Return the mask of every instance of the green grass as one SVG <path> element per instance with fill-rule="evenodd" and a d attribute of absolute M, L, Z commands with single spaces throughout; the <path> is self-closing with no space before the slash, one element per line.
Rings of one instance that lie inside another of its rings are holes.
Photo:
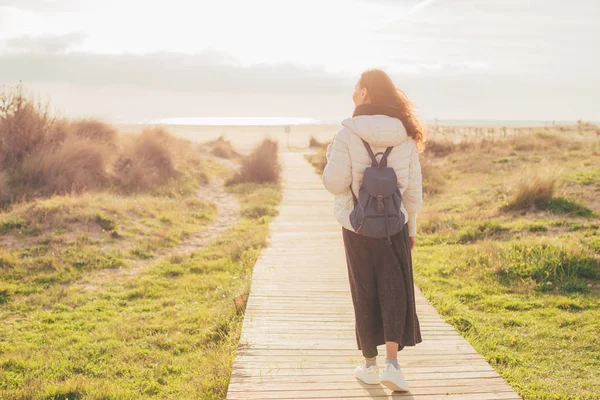
<path fill-rule="evenodd" d="M 600 169 L 594 169 L 596 170 L 581 171 L 577 171 L 574 175 L 574 180 L 584 185 L 595 185 L 596 189 L 600 191 Z"/>
<path fill-rule="evenodd" d="M 587 285 L 598 281 L 600 261 L 591 250 L 540 244 L 486 241 L 475 245 L 434 245 L 414 253 L 416 283 L 444 318 L 455 327 L 518 392 L 527 399 L 593 399 L 600 389 L 600 346 L 597 337 L 600 326 L 600 305 L 597 292 Z"/>
<path fill-rule="evenodd" d="M 558 214 L 570 214 L 575 216 L 590 217 L 597 217 L 598 215 L 584 205 L 579 202 L 572 199 L 561 198 L 559 197 L 555 197 L 548 200 L 537 204 L 537 208 L 541 210 L 547 210 L 553 213 Z"/>
<path fill-rule="evenodd" d="M 0 215 L 0 225 L 3 236 L 0 240 L 8 244 L 0 253 L 0 282 L 17 285 L 13 295 L 39 293 L 53 285 L 66 284 L 94 270 L 121 268 L 134 259 L 145 259 L 152 258 L 156 250 L 177 245 L 181 241 L 213 220 L 217 214 L 215 205 L 192 198 L 174 198 L 145 195 L 123 196 L 106 193 L 89 193 L 76 196 L 57 196 L 16 205 L 7 213 Z"/>
<path fill-rule="evenodd" d="M 242 298 L 248 293 L 252 268 L 267 240 L 268 224 L 280 199 L 280 190 L 276 185 L 245 185 L 231 186 L 230 191 L 239 194 L 244 216 L 236 225 L 202 249 L 189 254 L 155 261 L 133 279 L 109 280 L 100 290 L 87 291 L 76 285 L 50 285 L 42 292 L 32 295 L 21 293 L 27 282 L 4 280 L 0 292 L 0 399 L 135 399 L 154 398 L 177 399 L 217 399 L 225 397 L 243 318 Z M 147 228 L 137 221 L 135 229 L 150 230 L 162 219 L 177 227 L 182 223 L 177 215 L 185 207 L 165 203 L 165 208 L 155 208 L 150 212 L 144 207 L 137 208 L 136 216 L 147 218 Z M 104 211 L 100 224 L 127 232 L 128 221 Z M 0 252 L 0 263 L 13 266 L 12 271 L 22 270 L 21 259 L 17 254 Z M 192 208 L 198 211 L 204 204 L 194 200 Z M 6 291 L 13 293 L 4 301 Z M 47 250 L 39 249 L 40 254 L 47 254 Z"/>
<path fill-rule="evenodd" d="M 278 185 L 274 184 L 266 184 L 246 183 L 227 187 L 227 189 L 230 193 L 234 193 L 240 196 L 241 209 L 240 212 L 243 217 L 252 219 L 256 219 L 267 216 L 276 216 L 278 212 L 276 208 L 281 200 L 281 191 Z"/>

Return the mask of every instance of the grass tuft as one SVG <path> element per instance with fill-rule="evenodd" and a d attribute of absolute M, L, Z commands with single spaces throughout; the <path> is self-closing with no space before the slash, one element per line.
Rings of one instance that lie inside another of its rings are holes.
<path fill-rule="evenodd" d="M 210 152 L 215 156 L 227 159 L 238 158 L 240 155 L 235 149 L 230 141 L 224 139 L 224 136 L 220 136 L 218 139 L 212 142 L 208 143 L 210 147 Z"/>
<path fill-rule="evenodd" d="M 540 208 L 547 204 L 552 200 L 556 184 L 558 179 L 556 175 L 547 175 L 537 171 L 536 172 L 522 175 L 518 180 L 511 199 L 509 201 L 504 208 L 506 210 L 515 210 L 530 209 L 535 207 Z"/>
<path fill-rule="evenodd" d="M 247 156 L 241 160 L 240 172 L 227 181 L 227 185 L 252 182 L 257 183 L 279 183 L 280 179 L 281 167 L 279 163 L 278 152 L 278 144 L 275 140 L 265 139 Z"/>

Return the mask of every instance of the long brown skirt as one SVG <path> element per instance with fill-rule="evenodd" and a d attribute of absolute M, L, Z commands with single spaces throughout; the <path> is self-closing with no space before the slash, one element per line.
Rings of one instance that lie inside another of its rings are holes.
<path fill-rule="evenodd" d="M 364 357 L 372 358 L 378 355 L 377 347 L 388 341 L 397 342 L 400 350 L 407 346 L 414 346 L 422 341 L 418 318 L 416 313 L 411 252 L 407 226 L 401 232 L 391 237 L 392 246 L 388 246 L 386 238 L 370 238 L 343 228 L 343 238 L 346 255 L 350 285 L 355 314 L 355 328 L 358 349 L 362 351 Z"/>

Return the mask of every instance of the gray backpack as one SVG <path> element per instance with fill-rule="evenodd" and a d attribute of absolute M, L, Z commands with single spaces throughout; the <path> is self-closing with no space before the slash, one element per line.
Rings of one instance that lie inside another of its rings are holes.
<path fill-rule="evenodd" d="M 384 153 L 379 152 L 375 155 L 367 141 L 361 139 L 372 161 L 372 166 L 366 169 L 359 190 L 358 199 L 350 186 L 354 200 L 354 208 L 350 215 L 350 222 L 356 233 L 373 238 L 382 238 L 387 237 L 387 243 L 391 245 L 391 236 L 402 231 L 405 225 L 405 217 L 400 208 L 402 199 L 397 183 L 397 177 L 393 168 L 387 166 L 387 158 L 394 147 L 388 147 Z M 379 162 L 376 158 L 380 154 L 384 154 Z"/>

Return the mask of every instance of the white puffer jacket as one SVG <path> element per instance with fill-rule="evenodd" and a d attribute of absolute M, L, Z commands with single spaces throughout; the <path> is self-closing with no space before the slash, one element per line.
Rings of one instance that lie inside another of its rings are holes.
<path fill-rule="evenodd" d="M 365 169 L 371 165 L 371 160 L 361 139 L 369 143 L 374 153 L 383 152 L 388 146 L 395 146 L 388 157 L 387 166 L 395 169 L 402 198 L 401 210 L 404 214 L 408 224 L 409 236 L 416 236 L 416 217 L 423 205 L 421 167 L 415 141 L 409 136 L 400 120 L 384 115 L 362 115 L 352 118 L 348 118 L 342 122 L 343 128 L 336 133 L 332 143 L 328 146 L 326 155 L 327 163 L 322 176 L 325 188 L 335 196 L 334 203 L 334 214 L 343 227 L 354 232 L 349 217 L 354 205 L 350 185 L 357 195 Z"/>

